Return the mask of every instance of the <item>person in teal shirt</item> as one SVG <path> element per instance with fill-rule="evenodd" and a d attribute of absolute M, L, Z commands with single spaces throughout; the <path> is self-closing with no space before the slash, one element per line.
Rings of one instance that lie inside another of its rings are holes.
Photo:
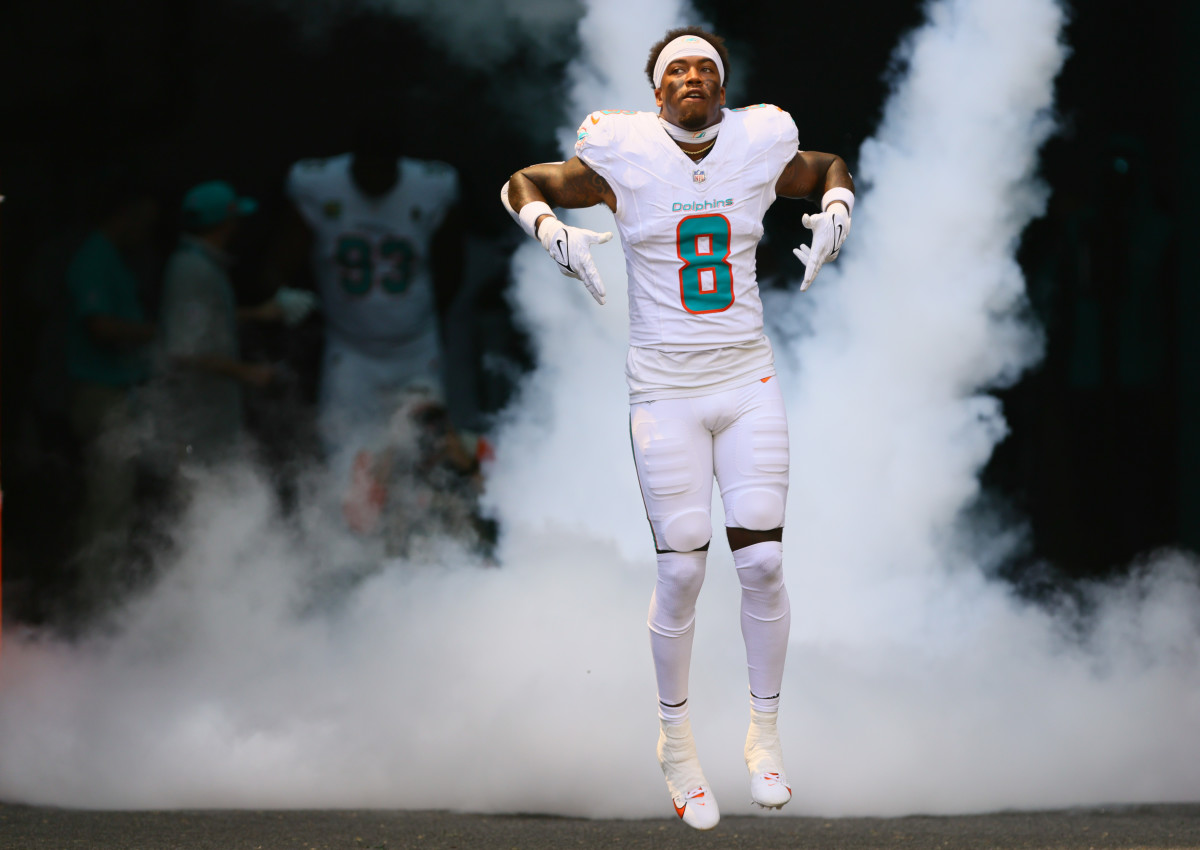
<path fill-rule="evenodd" d="M 115 388 L 130 387 L 146 379 L 149 365 L 144 344 L 153 338 L 153 327 L 147 323 L 138 290 L 138 282 L 122 255 L 122 244 L 130 238 L 122 234 L 111 234 L 102 227 L 87 237 L 72 261 L 68 271 L 68 283 L 74 309 L 68 337 L 68 367 L 71 378 L 78 382 L 99 384 Z"/>
<path fill-rule="evenodd" d="M 149 377 L 149 344 L 155 336 L 155 326 L 146 320 L 137 280 L 128 259 L 149 243 L 158 217 L 158 205 L 150 193 L 128 186 L 108 199 L 97 228 L 88 236 L 71 261 L 66 277 L 72 307 L 67 334 L 67 369 L 72 382 L 71 424 L 83 458 L 83 493 L 74 531 L 76 554 L 75 613 L 92 612 L 119 591 L 121 578 L 126 571 L 137 481 L 130 392 Z"/>

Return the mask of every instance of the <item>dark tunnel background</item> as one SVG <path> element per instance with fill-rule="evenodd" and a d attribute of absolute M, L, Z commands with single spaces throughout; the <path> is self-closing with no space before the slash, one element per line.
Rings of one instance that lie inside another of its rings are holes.
<path fill-rule="evenodd" d="M 473 334 L 452 390 L 452 413 L 462 428 L 484 431 L 531 358 L 505 301 L 507 255 L 522 238 L 496 201 L 497 188 L 518 166 L 556 158 L 555 129 L 582 117 L 564 114 L 564 68 L 575 47 L 578 4 L 566 3 L 537 38 L 513 23 L 499 38 L 506 48 L 464 63 L 426 23 L 367 3 L 328 4 L 321 13 L 292 14 L 281 4 L 243 0 L 112 0 L 23 0 L 0 11 L 0 194 L 0 304 L 3 372 L 4 598 L 7 618 L 37 620 L 68 556 L 61 530 L 76 506 L 77 454 L 63 420 L 66 380 L 59 351 L 65 265 L 86 229 L 96 188 L 110 169 L 136 167 L 169 212 L 190 185 L 220 176 L 261 201 L 239 253 L 239 291 L 247 301 L 267 296 L 259 280 L 266 246 L 283 203 L 283 178 L 293 161 L 348 150 L 356 116 L 376 111 L 401 117 L 410 155 L 451 162 L 461 174 L 473 262 L 468 265 Z M 1134 5 L 1107 0 L 1076 3 L 1066 35 L 1072 53 L 1057 84 L 1060 129 L 1044 150 L 1042 175 L 1052 189 L 1049 212 L 1028 229 L 1020 250 L 1033 313 L 1046 330 L 1046 357 L 1015 386 L 997 389 L 1012 430 L 983 473 L 988 505 L 1029 526 L 1029 545 L 1007 568 L 1008 578 L 1027 590 L 1120 573 L 1158 547 L 1200 548 L 1200 275 L 1188 237 L 1196 222 L 1200 172 L 1188 152 L 1200 138 L 1197 98 L 1200 70 L 1187 48 L 1200 33 L 1200 11 L 1187 4 Z M 922 4 L 911 0 L 857 0 L 805 9 L 775 0 L 740 3 L 697 0 L 698 9 L 729 41 L 745 102 L 777 102 L 797 118 L 804 147 L 842 153 L 854 168 L 859 146 L 879 120 L 898 36 L 921 21 Z M 292 412 L 311 402 L 321 334 L 308 324 L 292 335 L 261 333 L 244 340 L 249 349 L 290 366 L 295 382 L 252 412 L 250 425 L 280 468 L 312 447 Z M 803 235 L 800 205 L 779 205 L 767 219 L 782 254 Z M 179 223 L 167 214 L 145 271 L 147 303 L 154 305 L 157 267 L 171 247 Z M 766 250 L 760 261 L 765 277 L 785 259 Z"/>

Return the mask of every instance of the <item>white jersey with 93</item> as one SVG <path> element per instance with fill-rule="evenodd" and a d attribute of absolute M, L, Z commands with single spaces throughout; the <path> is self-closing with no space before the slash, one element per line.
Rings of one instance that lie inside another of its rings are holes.
<path fill-rule="evenodd" d="M 694 163 L 667 134 L 654 112 L 594 111 L 580 126 L 575 154 L 606 180 L 616 197 L 615 218 L 625 252 L 629 291 L 630 353 L 627 368 L 632 402 L 708 393 L 774 375 L 772 352 L 763 332 L 763 317 L 756 276 L 755 253 L 763 232 L 763 216 L 776 198 L 775 185 L 787 163 L 797 154 L 797 129 L 790 116 L 776 106 L 761 104 L 740 109 L 723 109 L 719 135 L 704 159 Z"/>
<path fill-rule="evenodd" d="M 355 186 L 350 171 L 351 154 L 303 161 L 293 166 L 287 178 L 287 193 L 315 234 L 313 264 L 329 331 L 346 344 L 370 354 L 386 355 L 427 337 L 436 337 L 435 301 L 429 255 L 432 237 L 458 196 L 458 179 L 455 170 L 445 163 L 400 158 L 398 183 L 388 194 L 374 199 L 365 195 Z"/>

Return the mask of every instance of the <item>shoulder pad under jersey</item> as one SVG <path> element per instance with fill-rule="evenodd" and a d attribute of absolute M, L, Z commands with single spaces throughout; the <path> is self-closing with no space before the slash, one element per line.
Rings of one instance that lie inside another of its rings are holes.
<path fill-rule="evenodd" d="M 729 110 L 742 120 L 750 138 L 759 140 L 764 144 L 772 147 L 781 144 L 785 147 L 790 146 L 795 147 L 798 142 L 798 132 L 794 121 L 790 114 L 775 105 L 763 103 Z"/>
<path fill-rule="evenodd" d="M 299 180 L 312 179 L 325 173 L 328 169 L 331 161 L 329 157 L 303 159 L 297 162 L 289 169 L 288 180 Z"/>
<path fill-rule="evenodd" d="M 331 161 L 331 158 L 310 158 L 295 162 L 289 170 L 286 180 L 286 189 L 288 194 L 294 198 L 321 181 L 327 172 Z"/>
<path fill-rule="evenodd" d="M 623 110 L 600 110 L 591 113 L 584 119 L 579 128 L 574 152 L 578 155 L 589 147 L 599 147 L 607 145 L 611 141 L 618 130 L 625 116 L 634 116 L 639 114 L 635 111 Z"/>
<path fill-rule="evenodd" d="M 420 173 L 424 178 L 440 185 L 457 186 L 458 180 L 458 171 L 451 165 L 442 161 L 426 160 L 421 160 L 417 162 Z"/>
<path fill-rule="evenodd" d="M 420 178 L 426 185 L 430 194 L 429 199 L 451 204 L 458 200 L 459 188 L 459 178 L 458 171 L 451 165 L 445 162 L 430 160 L 410 160 L 415 166 Z"/>
<path fill-rule="evenodd" d="M 421 164 L 426 173 L 432 176 L 436 176 L 447 177 L 456 176 L 457 172 L 455 168 L 449 164 L 441 161 L 429 160 L 422 160 Z"/>
<path fill-rule="evenodd" d="M 777 126 L 784 131 L 795 126 L 793 118 L 783 109 L 772 104 L 762 103 L 758 104 L 731 109 L 730 112 L 742 115 L 747 122 L 762 126 Z"/>
<path fill-rule="evenodd" d="M 318 157 L 314 158 L 309 158 L 301 160 L 294 164 L 293 170 L 304 172 L 318 171 L 324 169 L 330 158 L 326 157 Z"/>

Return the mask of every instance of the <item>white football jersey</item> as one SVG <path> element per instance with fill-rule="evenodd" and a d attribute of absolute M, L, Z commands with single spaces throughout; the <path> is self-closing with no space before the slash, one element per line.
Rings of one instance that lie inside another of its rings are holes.
<path fill-rule="evenodd" d="M 404 158 L 399 160 L 400 176 L 396 187 L 384 197 L 368 198 L 354 185 L 350 172 L 351 154 L 328 158 L 302 161 L 292 167 L 287 180 L 287 193 L 315 233 L 314 271 L 329 331 L 355 347 L 368 352 L 386 353 L 437 329 L 430 255 L 431 238 L 459 196 L 457 172 L 448 164 Z"/>
<path fill-rule="evenodd" d="M 763 232 L 763 216 L 776 197 L 775 185 L 786 165 L 797 153 L 797 129 L 791 117 L 776 106 L 763 104 L 739 109 L 723 109 L 719 135 L 709 153 L 699 163 L 690 160 L 664 130 L 655 112 L 595 111 L 580 126 L 575 154 L 605 179 L 616 195 L 615 217 L 627 265 L 631 347 L 685 350 L 738 346 L 763 340 L 762 306 L 757 286 L 755 252 Z"/>

